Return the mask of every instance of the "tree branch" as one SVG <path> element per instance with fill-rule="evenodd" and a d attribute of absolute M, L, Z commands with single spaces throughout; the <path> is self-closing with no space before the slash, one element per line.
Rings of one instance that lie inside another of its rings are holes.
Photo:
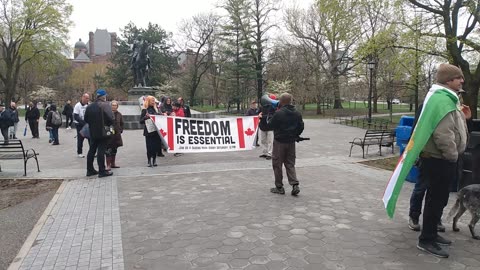
<path fill-rule="evenodd" d="M 427 5 L 423 4 L 418 1 L 414 0 L 407 0 L 411 3 L 416 6 L 421 8 L 438 15 L 443 16 L 443 12 L 442 10 L 438 10 L 431 7 Z"/>

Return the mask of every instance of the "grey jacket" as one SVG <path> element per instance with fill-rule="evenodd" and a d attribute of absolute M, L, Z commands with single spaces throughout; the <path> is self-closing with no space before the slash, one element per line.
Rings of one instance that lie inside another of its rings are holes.
<path fill-rule="evenodd" d="M 435 158 L 447 160 L 453 162 L 457 162 L 459 156 L 465 151 L 468 137 L 468 133 L 465 116 L 460 110 L 456 110 L 449 113 L 441 120 L 428 141 L 423 150 L 423 155 Z"/>

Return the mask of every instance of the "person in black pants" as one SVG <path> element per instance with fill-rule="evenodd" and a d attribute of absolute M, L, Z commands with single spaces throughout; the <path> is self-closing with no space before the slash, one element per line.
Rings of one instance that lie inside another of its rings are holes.
<path fill-rule="evenodd" d="M 113 117 L 113 113 L 110 104 L 106 102 L 106 98 L 107 92 L 103 89 L 98 89 L 96 92 L 97 100 L 86 107 L 84 121 L 89 124 L 90 134 L 90 147 L 87 156 L 87 176 L 90 176 L 98 174 L 98 177 L 105 177 L 113 175 L 112 171 L 107 171 L 105 165 L 105 153 L 107 144 L 109 137 L 103 136 L 103 131 L 106 125 L 107 126 L 113 125 L 114 122 Z M 95 152 L 97 156 L 98 171 L 95 170 L 93 163 L 95 156 Z"/>
<path fill-rule="evenodd" d="M 437 71 L 436 82 L 428 93 L 434 96 L 437 91 L 445 92 L 443 100 L 424 103 L 422 115 L 429 112 L 442 113 L 440 120 L 434 122 L 434 127 L 429 121 L 435 121 L 431 117 L 424 121 L 420 118 L 418 126 L 425 125 L 426 129 L 434 128 L 420 154 L 420 179 L 425 183 L 427 190 L 424 208 L 422 230 L 418 240 L 417 248 L 438 257 L 445 258 L 449 257 L 449 253 L 440 246 L 452 245 L 451 241 L 438 234 L 438 227 L 444 208 L 448 201 L 451 182 L 456 178 L 458 157 L 465 151 L 468 134 L 466 124 L 466 119 L 471 112 L 468 106 L 460 105 L 459 100 L 452 97 L 453 93 L 458 94 L 464 82 L 464 77 L 461 69 L 451 64 L 441 64 Z M 448 108 L 456 108 L 447 112 L 437 109 L 441 106 L 448 106 Z"/>
<path fill-rule="evenodd" d="M 37 107 L 36 102 L 30 102 L 25 115 L 25 121 L 27 121 L 30 127 L 31 132 L 32 134 L 32 138 L 39 138 L 39 132 L 38 128 L 40 116 L 40 112 L 38 108 Z"/>
<path fill-rule="evenodd" d="M 65 115 L 66 119 L 66 124 L 65 128 L 70 129 L 73 122 L 73 108 L 71 104 L 71 100 L 68 100 L 63 109 L 63 110 L 62 114 Z"/>
<path fill-rule="evenodd" d="M 287 93 L 283 93 L 280 97 L 279 105 L 279 109 L 274 113 L 272 117 L 264 121 L 264 129 L 269 131 L 273 130 L 274 136 L 272 158 L 272 166 L 274 173 L 275 183 L 275 187 L 270 190 L 273 193 L 280 194 L 284 194 L 282 166 L 285 166 L 288 182 L 292 187 L 291 195 L 296 196 L 299 194 L 300 190 L 295 168 L 296 154 L 296 141 L 304 130 L 304 123 L 301 115 L 292 104 L 293 98 L 291 94 Z M 261 111 L 259 118 L 267 118 Z"/>
<path fill-rule="evenodd" d="M 161 140 L 157 131 L 148 132 L 147 126 L 145 125 L 143 135 L 145 136 L 147 155 L 148 163 L 148 167 L 153 167 L 157 166 L 156 157 L 161 147 Z M 146 124 L 145 121 L 150 119 L 150 115 L 159 115 L 158 110 L 155 104 L 155 98 L 152 96 L 146 96 L 143 108 L 141 112 L 140 122 L 141 124 Z"/>

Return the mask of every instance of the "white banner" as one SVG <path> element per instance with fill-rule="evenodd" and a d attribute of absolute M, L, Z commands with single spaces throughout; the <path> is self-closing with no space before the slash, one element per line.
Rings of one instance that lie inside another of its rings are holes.
<path fill-rule="evenodd" d="M 176 117 L 156 115 L 150 117 L 154 122 L 163 141 L 168 147 L 168 153 L 188 153 L 211 152 L 240 151 L 253 149 L 255 144 L 255 139 L 259 120 L 257 116 L 251 116 L 232 118 L 204 119 Z"/>

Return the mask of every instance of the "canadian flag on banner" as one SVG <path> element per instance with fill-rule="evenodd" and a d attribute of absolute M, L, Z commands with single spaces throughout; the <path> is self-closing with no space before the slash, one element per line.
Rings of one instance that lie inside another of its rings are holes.
<path fill-rule="evenodd" d="M 250 150 L 254 148 L 258 127 L 259 120 L 257 116 L 252 116 L 233 118 L 203 119 L 165 116 L 156 115 L 151 117 L 156 126 L 164 144 L 168 146 L 168 153 L 175 153 L 177 152 L 184 153 L 215 152 L 234 151 Z"/>

